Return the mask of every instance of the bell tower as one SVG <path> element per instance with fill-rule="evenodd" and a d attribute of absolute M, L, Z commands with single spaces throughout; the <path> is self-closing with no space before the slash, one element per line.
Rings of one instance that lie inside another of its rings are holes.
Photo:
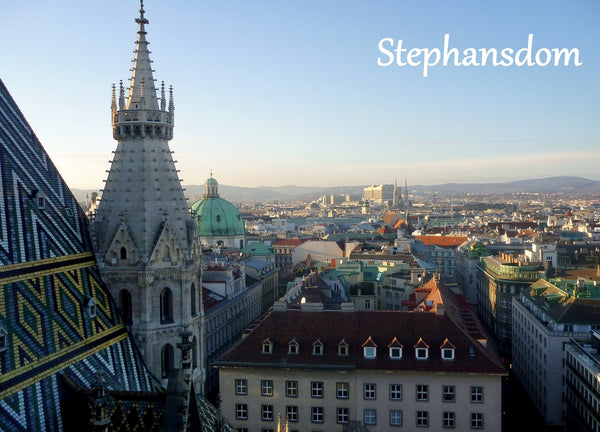
<path fill-rule="evenodd" d="M 196 388 L 203 388 L 204 376 L 202 365 L 203 328 L 202 319 L 200 244 L 194 222 L 190 214 L 168 142 L 173 138 L 174 116 L 173 90 L 169 87 L 168 104 L 164 81 L 160 86 L 160 97 L 157 93 L 148 46 L 144 5 L 142 0 L 139 13 L 137 38 L 129 87 L 125 89 L 122 80 L 117 89 L 113 83 L 111 106 L 113 137 L 118 142 L 93 223 L 96 246 L 96 259 L 104 280 L 109 288 L 143 355 L 146 363 L 157 379 L 165 381 L 171 369 L 180 363 L 180 351 L 175 349 L 181 332 L 191 333 L 192 374 Z"/>

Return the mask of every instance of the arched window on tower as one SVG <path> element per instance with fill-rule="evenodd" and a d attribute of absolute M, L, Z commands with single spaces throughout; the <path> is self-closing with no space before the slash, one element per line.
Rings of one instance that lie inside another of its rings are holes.
<path fill-rule="evenodd" d="M 119 292 L 119 306 L 122 316 L 124 322 L 129 325 L 132 324 L 132 302 L 131 295 L 128 290 L 124 289 Z"/>
<path fill-rule="evenodd" d="M 196 288 L 194 283 L 192 283 L 191 288 L 190 295 L 191 311 L 191 315 L 194 316 L 197 314 L 197 310 L 196 305 L 197 301 L 196 296 Z"/>
<path fill-rule="evenodd" d="M 192 342 L 192 366 L 195 370 L 198 366 L 198 346 L 196 337 L 194 335 Z"/>
<path fill-rule="evenodd" d="M 173 302 L 172 293 L 169 288 L 164 288 L 160 296 L 160 316 L 161 324 L 169 323 L 173 323 Z"/>
<path fill-rule="evenodd" d="M 170 344 L 166 344 L 162 349 L 161 354 L 161 375 L 163 379 L 168 378 L 169 372 L 174 366 L 174 352 L 173 348 Z"/>
<path fill-rule="evenodd" d="M 126 260 L 127 258 L 127 251 L 125 247 L 121 247 L 120 252 L 120 259 L 122 260 Z"/>

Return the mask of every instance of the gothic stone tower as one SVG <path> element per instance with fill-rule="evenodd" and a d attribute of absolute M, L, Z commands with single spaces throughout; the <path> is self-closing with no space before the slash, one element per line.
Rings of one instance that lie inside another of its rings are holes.
<path fill-rule="evenodd" d="M 103 193 L 94 220 L 97 260 L 103 278 L 117 302 L 123 318 L 127 322 L 149 368 L 158 379 L 166 379 L 170 370 L 179 365 L 180 352 L 175 348 L 182 331 L 191 332 L 193 345 L 193 378 L 197 388 L 203 388 L 204 376 L 202 368 L 202 316 L 200 247 L 194 222 L 190 215 L 168 143 L 173 137 L 174 113 L 172 88 L 167 108 L 164 81 L 161 86 L 160 100 L 157 96 L 146 37 L 144 10 L 142 1 L 139 18 L 135 20 L 139 27 L 131 79 L 127 97 L 121 81 L 117 100 L 114 84 L 112 96 L 112 114 L 113 136 L 118 142 Z"/>

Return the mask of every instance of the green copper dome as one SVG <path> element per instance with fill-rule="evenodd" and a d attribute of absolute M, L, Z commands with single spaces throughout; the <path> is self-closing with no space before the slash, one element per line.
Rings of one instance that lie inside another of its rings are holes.
<path fill-rule="evenodd" d="M 191 207 L 196 223 L 199 235 L 202 237 L 219 236 L 228 236 L 245 235 L 245 225 L 237 208 L 225 199 L 220 198 L 218 191 L 218 182 L 212 177 L 205 181 L 205 193 L 204 198 L 195 202 Z"/>

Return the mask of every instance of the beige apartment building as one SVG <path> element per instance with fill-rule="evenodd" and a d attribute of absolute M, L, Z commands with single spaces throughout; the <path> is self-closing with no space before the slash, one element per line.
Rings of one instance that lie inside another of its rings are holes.
<path fill-rule="evenodd" d="M 295 310 L 275 310 L 239 344 L 227 353 L 218 364 L 220 377 L 223 416 L 240 432 L 265 432 L 278 430 L 278 419 L 287 424 L 290 432 L 342 431 L 351 421 L 358 421 L 367 426 L 369 431 L 410 430 L 425 429 L 431 431 L 447 429 L 501 431 L 501 379 L 507 372 L 496 355 L 468 335 L 447 316 L 427 313 L 357 311 L 304 312 Z"/>

